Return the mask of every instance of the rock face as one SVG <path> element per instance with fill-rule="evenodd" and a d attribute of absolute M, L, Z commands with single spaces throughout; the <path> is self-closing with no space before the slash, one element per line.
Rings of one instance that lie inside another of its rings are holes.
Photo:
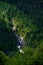
<path fill-rule="evenodd" d="M 24 52 L 21 48 L 20 51 L 20 53 L 24 54 Z"/>
<path fill-rule="evenodd" d="M 17 27 L 13 26 L 12 30 L 14 33 L 14 37 L 15 35 L 17 42 L 16 43 L 18 50 L 19 48 L 20 53 L 23 53 L 24 55 L 24 51 L 22 49 L 23 37 L 19 37 L 16 33 L 16 31 L 15 33 L 16 28 Z"/>
<path fill-rule="evenodd" d="M 15 26 L 11 29 L 14 30 L 16 31 L 16 27 Z"/>
<path fill-rule="evenodd" d="M 24 51 L 22 49 L 23 39 L 22 39 L 18 37 L 17 46 L 18 50 L 19 48 L 20 53 L 23 53 L 24 55 Z"/>

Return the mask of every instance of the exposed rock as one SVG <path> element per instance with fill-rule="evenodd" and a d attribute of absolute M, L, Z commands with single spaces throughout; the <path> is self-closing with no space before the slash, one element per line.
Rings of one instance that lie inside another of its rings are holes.
<path fill-rule="evenodd" d="M 21 48 L 20 51 L 20 53 L 24 54 L 24 52 Z"/>
<path fill-rule="evenodd" d="M 16 29 L 15 25 L 12 29 L 12 30 L 16 30 Z"/>

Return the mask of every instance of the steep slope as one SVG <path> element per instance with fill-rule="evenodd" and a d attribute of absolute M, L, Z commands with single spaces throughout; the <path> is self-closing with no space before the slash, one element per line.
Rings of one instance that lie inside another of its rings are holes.
<path fill-rule="evenodd" d="M 30 16 L 32 15 L 23 14 L 25 13 L 20 10 L 19 9 L 17 6 L 3 2 L 0 2 L 0 19 L 4 19 L 4 21 L 6 21 L 8 25 L 6 26 L 9 28 L 11 28 L 13 23 L 14 26 L 16 26 L 16 33 L 20 36 L 22 36 L 27 43 L 28 46 L 35 48 L 41 43 L 41 40 L 43 40 L 43 17 L 42 19 L 43 16 L 38 16 L 40 15 L 36 16 L 38 15 Z M 42 9 L 41 11 L 39 10 L 40 13 L 43 13 L 42 11 L 43 11 Z M 36 12 L 35 10 L 34 12 Z M 31 3 L 30 4 L 31 6 Z M 36 3 L 36 5 L 37 5 L 37 4 Z M 35 7 L 35 6 L 34 5 L 34 7 Z M 37 8 L 37 7 L 36 6 L 36 8 Z M 38 13 L 38 12 L 37 11 L 37 13 Z M 12 37 L 12 39 L 13 39 L 13 38 Z M 23 43 L 26 44 L 24 46 L 27 44 Z"/>
<path fill-rule="evenodd" d="M 0 51 L 2 51 L 1 53 L 0 54 L 0 58 L 3 59 L 4 58 L 5 60 L 1 60 L 3 61 L 1 62 L 0 63 L 3 65 L 2 63 L 5 63 L 3 64 L 6 65 L 15 65 L 13 64 L 18 65 L 42 65 L 43 63 L 43 6 L 42 5 L 43 1 L 37 0 L 33 1 L 35 0 L 2 0 L 4 1 L 0 0 Z M 24 39 L 25 43 L 23 43 L 23 46 L 24 54 L 20 54 L 17 48 L 16 44 L 17 40 L 13 33 L 14 32 L 20 37 L 23 37 L 23 41 Z M 3 56 L 3 54 L 2 52 L 6 53 L 6 54 L 10 56 L 7 57 L 10 57 L 7 62 L 6 62 L 5 56 Z M 13 25 L 15 27 L 16 27 L 15 31 L 13 31 L 12 30 Z M 2 54 L 2 57 L 1 55 Z"/>
<path fill-rule="evenodd" d="M 15 35 L 14 37 L 13 31 L 8 28 L 7 27 L 6 22 L 5 22 L 2 20 L 0 20 L 0 50 L 5 52 L 7 54 L 11 53 L 9 52 L 14 52 L 14 54 L 17 50 L 16 43 Z M 14 49 L 15 49 L 15 50 L 14 51 Z"/>

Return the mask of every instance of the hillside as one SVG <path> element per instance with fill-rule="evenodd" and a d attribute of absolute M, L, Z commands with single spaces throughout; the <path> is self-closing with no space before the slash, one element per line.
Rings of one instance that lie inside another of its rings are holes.
<path fill-rule="evenodd" d="M 0 58 L 3 59 L 3 54 L 5 53 L 7 56 L 8 57 L 7 62 L 3 60 L 0 60 L 3 62 L 1 63 L 6 62 L 6 64 L 0 64 L 3 65 L 15 65 L 13 64 L 18 65 L 42 65 L 43 64 L 42 60 L 43 62 L 43 50 L 42 52 L 43 48 L 42 45 L 43 47 L 43 1 L 37 0 L 33 1 L 35 0 L 20 0 L 22 1 L 18 0 L 1 0 L 0 3 L 0 50 L 2 54 L 2 57 L 0 54 Z M 22 48 L 24 51 L 24 55 L 19 53 L 19 50 L 18 50 L 16 45 L 17 41 L 16 37 L 15 37 L 14 33 L 16 33 L 19 37 L 23 37 L 23 39 L 26 43 L 21 44 L 23 45 L 23 48 Z M 12 31 L 12 27 L 15 26 L 16 28 L 16 30 L 14 31 Z M 10 57 L 12 58 L 9 58 Z"/>

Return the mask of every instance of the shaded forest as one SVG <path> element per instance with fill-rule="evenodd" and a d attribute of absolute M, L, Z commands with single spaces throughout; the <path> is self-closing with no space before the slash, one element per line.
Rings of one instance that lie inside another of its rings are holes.
<path fill-rule="evenodd" d="M 0 65 L 43 65 L 43 1 L 41 0 L 0 0 L 0 56 L 1 62 L 0 60 Z M 12 29 L 11 29 L 14 25 L 16 27 L 16 31 L 13 32 L 17 32 L 15 33 L 19 35 L 17 36 L 23 37 L 23 40 L 28 44 L 23 43 L 23 46 L 24 54 L 21 54 L 18 49 L 16 45 L 16 40 L 17 42 L 16 38 L 13 33 Z"/>

